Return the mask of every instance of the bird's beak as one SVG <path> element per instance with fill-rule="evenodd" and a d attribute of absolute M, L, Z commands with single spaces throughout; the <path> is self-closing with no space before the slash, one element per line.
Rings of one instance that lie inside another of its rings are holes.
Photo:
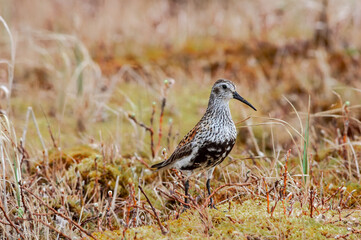
<path fill-rule="evenodd" d="M 249 106 L 256 111 L 257 111 L 255 107 L 254 107 L 246 100 L 242 97 L 235 91 L 233 94 L 233 98 L 238 100 L 244 103 Z"/>

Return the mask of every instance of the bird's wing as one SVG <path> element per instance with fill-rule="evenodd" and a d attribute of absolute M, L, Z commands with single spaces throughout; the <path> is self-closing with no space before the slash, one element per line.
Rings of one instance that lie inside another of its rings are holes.
<path fill-rule="evenodd" d="M 190 155 L 192 152 L 193 148 L 195 144 L 194 140 L 196 136 L 199 131 L 199 124 L 197 124 L 179 143 L 178 145 L 172 154 L 167 160 L 157 164 L 153 165 L 152 168 L 156 168 L 158 169 L 169 166 L 169 165 L 174 163 L 183 158 Z"/>
<path fill-rule="evenodd" d="M 188 143 L 192 143 L 194 139 L 197 134 L 198 133 L 199 133 L 200 128 L 200 124 L 198 123 L 192 130 L 188 132 L 188 134 L 184 136 L 184 137 L 180 142 L 177 147 L 175 151 L 179 148 L 180 148 L 188 144 Z"/>
<path fill-rule="evenodd" d="M 166 166 L 167 165 L 174 163 L 183 158 L 188 156 L 192 153 L 193 145 L 195 145 L 190 142 L 176 149 L 172 154 L 166 161 L 167 162 Z"/>

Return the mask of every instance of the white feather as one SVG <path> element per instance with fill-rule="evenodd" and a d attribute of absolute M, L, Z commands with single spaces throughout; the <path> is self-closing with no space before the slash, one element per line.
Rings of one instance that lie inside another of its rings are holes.
<path fill-rule="evenodd" d="M 192 150 L 191 154 L 189 154 L 189 155 L 182 158 L 176 161 L 172 166 L 174 168 L 180 170 L 182 168 L 191 164 L 191 159 L 193 158 L 195 153 L 197 153 L 198 149 L 198 147 L 194 147 Z"/>

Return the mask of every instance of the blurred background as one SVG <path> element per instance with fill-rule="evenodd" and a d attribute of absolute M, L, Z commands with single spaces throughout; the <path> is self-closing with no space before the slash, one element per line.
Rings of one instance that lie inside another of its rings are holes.
<path fill-rule="evenodd" d="M 154 109 L 157 117 L 161 110 L 161 103 L 166 97 L 166 104 L 162 121 L 164 134 L 160 141 L 158 150 L 164 147 L 171 151 L 180 139 L 199 119 L 205 110 L 212 84 L 219 78 L 226 78 L 235 82 L 240 93 L 257 108 L 257 113 L 238 103 L 230 102 L 235 123 L 251 118 L 239 124 L 239 147 L 233 152 L 253 155 L 272 154 L 292 148 L 297 150 L 303 147 L 294 144 L 303 135 L 309 108 L 314 155 L 319 156 L 320 142 L 334 142 L 344 134 L 359 142 L 361 113 L 359 108 L 361 83 L 360 57 L 361 37 L 361 2 L 356 0 L 344 1 L 330 0 L 316 1 L 268 0 L 246 1 L 184 1 L 180 0 L 154 1 L 89 0 L 85 1 L 45 1 L 35 0 L 7 1 L 1 0 L 0 13 L 12 34 L 11 39 L 5 26 L 1 26 L 0 53 L 3 60 L 0 64 L 1 109 L 10 116 L 19 135 L 23 134 L 25 126 L 29 125 L 26 136 L 40 135 L 27 116 L 28 107 L 32 108 L 46 147 L 51 147 L 53 142 L 62 147 L 98 142 L 113 143 L 119 147 L 121 154 L 132 154 L 135 150 L 152 161 L 149 145 L 150 139 L 146 130 L 135 123 L 129 116 L 133 116 L 138 121 L 150 126 L 150 118 Z M 43 144 L 35 138 L 27 142 L 28 151 L 37 153 Z M 156 118 L 152 123 L 156 133 L 160 125 Z"/>
<path fill-rule="evenodd" d="M 329 110 L 342 104 L 334 90 L 341 96 L 343 101 L 349 100 L 353 104 L 359 104 L 360 94 L 351 88 L 360 88 L 361 3 L 357 0 L 343 1 L 294 1 L 290 0 L 262 1 L 184 1 L 180 0 L 158 1 L 100 1 L 95 0 L 83 1 L 7 1 L 1 0 L 0 14 L 7 23 L 13 35 L 15 62 L 11 106 L 7 106 L 2 98 L 1 109 L 10 111 L 17 122 L 25 118 L 26 108 L 31 105 L 40 119 L 47 115 L 63 144 L 74 142 L 73 132 L 97 138 L 100 129 L 104 130 L 103 137 L 113 137 L 112 125 L 116 125 L 116 114 L 108 109 L 130 111 L 142 118 L 151 112 L 151 102 L 160 100 L 161 85 L 165 79 L 171 78 L 175 80 L 167 108 L 182 134 L 195 123 L 206 107 L 208 95 L 213 82 L 220 78 L 227 78 L 237 83 L 239 92 L 260 110 L 258 116 L 289 118 L 292 110 L 284 95 L 298 111 L 307 111 L 308 98 L 311 94 L 311 112 Z M 8 34 L 2 26 L 0 51 L 2 59 L 11 59 L 11 47 Z M 0 81 L 2 85 L 8 86 L 7 64 L 0 64 Z M 237 106 L 233 115 L 238 119 L 243 106 Z"/>

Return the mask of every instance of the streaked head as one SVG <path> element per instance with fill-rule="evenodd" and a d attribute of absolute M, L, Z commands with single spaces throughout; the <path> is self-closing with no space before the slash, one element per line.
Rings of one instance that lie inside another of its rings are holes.
<path fill-rule="evenodd" d="M 236 88 L 234 84 L 229 80 L 224 79 L 220 79 L 215 82 L 215 83 L 212 88 L 211 95 L 211 99 L 214 101 L 219 101 L 229 103 L 227 102 L 233 98 L 238 100 L 244 103 L 249 106 L 256 111 L 256 110 L 248 101 L 243 98 L 236 92 Z"/>

